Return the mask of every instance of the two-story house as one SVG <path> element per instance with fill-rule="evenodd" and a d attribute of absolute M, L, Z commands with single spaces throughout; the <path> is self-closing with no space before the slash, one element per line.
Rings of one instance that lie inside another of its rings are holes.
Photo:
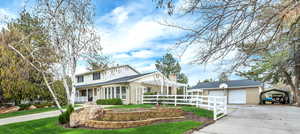
<path fill-rule="evenodd" d="M 123 65 L 109 68 L 104 70 L 96 70 L 76 75 L 77 80 L 76 83 L 76 102 L 87 102 L 89 101 L 94 102 L 98 99 L 103 99 L 118 98 L 122 99 L 124 104 L 140 104 L 142 100 L 142 94 L 147 92 L 151 92 L 159 94 L 177 94 L 177 88 L 182 88 L 186 89 L 186 84 L 176 83 L 176 77 L 171 76 L 168 78 L 159 72 L 143 73 L 143 75 L 129 65 Z"/>

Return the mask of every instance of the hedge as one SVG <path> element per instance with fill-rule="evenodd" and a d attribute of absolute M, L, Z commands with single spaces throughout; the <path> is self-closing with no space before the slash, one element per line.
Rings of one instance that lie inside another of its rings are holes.
<path fill-rule="evenodd" d="M 66 111 L 59 115 L 59 119 L 58 119 L 60 124 L 65 124 L 69 122 L 70 121 L 70 117 L 71 113 L 75 110 L 74 109 L 72 105 L 70 105 L 68 106 Z"/>
<path fill-rule="evenodd" d="M 97 105 L 122 105 L 123 104 L 121 99 L 120 99 L 114 98 L 116 99 L 100 99 L 96 101 Z"/>

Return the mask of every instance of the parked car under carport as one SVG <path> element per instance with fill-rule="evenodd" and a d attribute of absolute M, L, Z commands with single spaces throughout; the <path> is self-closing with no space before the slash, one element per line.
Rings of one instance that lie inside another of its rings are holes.
<path fill-rule="evenodd" d="M 272 89 L 270 90 L 264 91 L 260 93 L 260 104 L 267 104 L 267 102 L 270 102 L 272 104 L 289 104 L 290 101 L 289 92 L 282 90 L 276 89 Z M 272 97 L 264 97 L 265 94 L 270 92 L 276 92 L 278 93 L 274 93 L 270 96 Z"/>

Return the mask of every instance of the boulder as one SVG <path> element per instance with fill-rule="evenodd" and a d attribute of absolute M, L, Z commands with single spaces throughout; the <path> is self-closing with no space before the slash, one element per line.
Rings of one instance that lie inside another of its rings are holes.
<path fill-rule="evenodd" d="M 97 106 L 92 106 L 88 107 L 85 107 L 74 111 L 70 116 L 70 121 L 69 123 L 70 127 L 74 127 L 85 126 L 83 125 L 87 122 L 85 121 L 91 120 L 98 119 L 96 118 L 101 118 L 104 112 L 104 111 L 101 107 Z"/>
<path fill-rule="evenodd" d="M 19 110 L 21 108 L 18 106 L 13 106 L 11 107 L 4 107 L 0 109 L 0 114 L 7 113 L 15 112 Z"/>
<path fill-rule="evenodd" d="M 32 110 L 38 108 L 36 106 L 32 105 L 26 109 L 28 110 Z"/>

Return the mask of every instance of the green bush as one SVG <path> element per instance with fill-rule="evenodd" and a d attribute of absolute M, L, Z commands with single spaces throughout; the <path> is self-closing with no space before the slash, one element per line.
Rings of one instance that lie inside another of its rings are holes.
<path fill-rule="evenodd" d="M 21 105 L 17 105 L 21 108 L 18 110 L 25 110 L 31 106 L 31 104 L 19 104 Z"/>
<path fill-rule="evenodd" d="M 100 99 L 96 101 L 97 105 L 122 105 L 123 104 L 121 99 L 116 99 L 118 98 L 114 99 Z"/>
<path fill-rule="evenodd" d="M 145 95 L 157 95 L 157 92 L 147 92 L 145 93 L 143 94 Z"/>
<path fill-rule="evenodd" d="M 74 107 L 73 109 L 72 105 L 70 105 L 68 106 L 66 111 L 59 115 L 59 123 L 61 124 L 65 124 L 69 122 L 70 120 L 70 116 L 73 111 L 74 111 Z"/>
<path fill-rule="evenodd" d="M 47 106 L 49 107 L 53 106 L 53 103 L 45 102 L 40 104 L 36 104 L 34 105 L 38 108 L 43 108 Z"/>

